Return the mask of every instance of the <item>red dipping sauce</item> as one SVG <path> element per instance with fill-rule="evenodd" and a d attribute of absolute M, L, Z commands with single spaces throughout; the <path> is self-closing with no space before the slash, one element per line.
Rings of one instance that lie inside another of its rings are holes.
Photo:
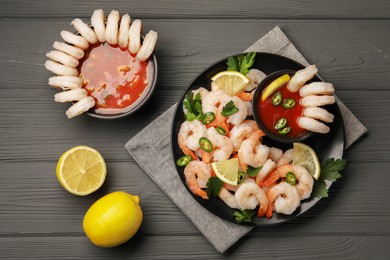
<path fill-rule="evenodd" d="M 118 46 L 112 46 L 107 43 L 104 43 L 92 46 L 91 50 L 82 61 L 79 66 L 80 75 L 83 79 L 83 86 L 96 101 L 95 112 L 103 114 L 112 114 L 128 110 L 140 97 L 149 84 L 150 79 L 148 69 L 149 61 L 143 62 L 140 61 L 126 49 L 122 49 Z"/>
<path fill-rule="evenodd" d="M 303 107 L 300 103 L 301 98 L 298 91 L 294 93 L 289 91 L 287 88 L 287 83 L 280 87 L 276 93 L 279 91 L 282 96 L 282 102 L 278 105 L 273 105 L 272 98 L 275 93 L 262 102 L 260 97 L 257 109 L 261 120 L 268 131 L 272 133 L 277 136 L 293 138 L 298 137 L 303 134 L 307 132 L 307 131 L 299 126 L 297 121 L 299 117 L 301 117 L 303 113 Z M 279 134 L 278 130 L 274 129 L 275 125 L 282 117 L 288 120 L 286 126 L 291 127 L 291 131 L 285 135 Z M 283 108 L 283 101 L 286 99 L 295 99 L 295 106 L 291 108 Z"/>

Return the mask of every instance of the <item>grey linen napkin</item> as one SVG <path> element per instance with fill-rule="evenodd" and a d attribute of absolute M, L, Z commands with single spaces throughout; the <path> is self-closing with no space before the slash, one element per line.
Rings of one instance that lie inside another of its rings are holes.
<path fill-rule="evenodd" d="M 215 248 L 220 253 L 224 252 L 254 227 L 243 226 L 228 222 L 210 213 L 193 199 L 181 181 L 176 170 L 172 156 L 170 139 L 171 133 L 171 125 L 176 105 L 170 108 L 131 139 L 125 146 L 130 154 L 149 176 L 184 213 Z M 276 27 L 248 48 L 245 52 L 267 52 L 279 54 L 295 60 L 304 65 L 309 64 L 302 55 L 289 40 L 279 27 Z M 337 100 L 339 106 L 345 123 L 346 147 L 348 147 L 367 131 L 367 130 L 343 103 L 339 100 Z M 153 162 L 149 158 L 154 158 Z"/>

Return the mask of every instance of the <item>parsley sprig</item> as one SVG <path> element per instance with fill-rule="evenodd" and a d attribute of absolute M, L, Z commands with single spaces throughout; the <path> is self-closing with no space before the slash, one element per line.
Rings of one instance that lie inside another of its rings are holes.
<path fill-rule="evenodd" d="M 233 57 L 235 56 L 230 57 L 227 62 L 228 67 L 227 70 L 232 71 L 237 71 L 245 75 L 249 72 L 249 70 L 255 61 L 255 59 L 256 53 L 252 52 L 249 53 L 240 55 Z"/>
<path fill-rule="evenodd" d="M 221 114 L 225 117 L 229 116 L 239 111 L 239 110 L 235 105 L 233 101 L 234 100 L 229 101 L 222 109 L 222 110 Z"/>
<path fill-rule="evenodd" d="M 255 215 L 255 211 L 251 210 L 242 210 L 238 211 L 235 211 L 233 214 L 237 223 L 250 222 L 252 221 L 252 217 Z"/>
<path fill-rule="evenodd" d="M 192 91 L 190 93 L 186 94 L 183 104 L 185 108 L 187 111 L 185 115 L 185 119 L 189 121 L 193 121 L 195 119 L 201 119 L 203 115 L 201 102 L 201 98 L 200 93 L 196 93 L 195 97 Z"/>
<path fill-rule="evenodd" d="M 323 198 L 329 197 L 328 196 L 328 191 L 327 186 L 325 180 L 331 181 L 335 181 L 343 176 L 339 173 L 345 168 L 347 162 L 343 159 L 339 159 L 329 158 L 321 165 L 321 173 L 320 178 L 316 181 L 315 181 L 312 194 L 312 197 Z"/>
<path fill-rule="evenodd" d="M 206 185 L 206 191 L 209 198 L 213 197 L 211 196 L 218 197 L 219 193 L 221 190 L 223 186 L 223 182 L 217 177 L 210 177 Z"/>

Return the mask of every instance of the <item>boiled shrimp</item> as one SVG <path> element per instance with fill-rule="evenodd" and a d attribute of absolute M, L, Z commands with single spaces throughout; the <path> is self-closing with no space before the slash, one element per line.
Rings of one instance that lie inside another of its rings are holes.
<path fill-rule="evenodd" d="M 288 215 L 292 214 L 300 205 L 300 196 L 298 190 L 293 186 L 285 182 L 282 182 L 274 186 L 269 189 L 266 194 L 269 201 L 269 207 L 267 210 L 267 218 L 270 218 L 272 215 L 272 206 L 270 206 L 274 203 L 276 212 Z"/>
<path fill-rule="evenodd" d="M 320 120 L 327 123 L 332 123 L 334 119 L 334 115 L 330 113 L 326 110 L 320 107 L 305 107 L 303 111 L 303 116 L 311 118 Z"/>
<path fill-rule="evenodd" d="M 250 82 L 245 86 L 244 91 L 251 91 L 256 88 L 261 81 L 266 77 L 266 74 L 261 71 L 257 69 L 250 69 L 248 73 L 247 72 L 246 77 L 250 79 Z"/>
<path fill-rule="evenodd" d="M 245 102 L 240 99 L 239 97 L 235 96 L 232 97 L 223 101 L 221 105 L 223 108 L 228 102 L 233 101 L 234 105 L 238 108 L 238 111 L 228 117 L 227 122 L 232 124 L 234 125 L 238 125 L 240 124 L 246 119 L 247 115 L 247 108 Z"/>
<path fill-rule="evenodd" d="M 293 155 L 293 149 L 288 149 L 290 150 L 286 150 L 280 158 L 281 159 L 277 160 L 277 167 L 287 164 L 288 164 L 292 161 Z"/>
<path fill-rule="evenodd" d="M 83 50 L 86 50 L 89 46 L 89 42 L 81 36 L 76 35 L 68 31 L 64 30 L 63 29 L 60 33 L 60 34 L 64 41 L 74 45 L 79 48 Z"/>
<path fill-rule="evenodd" d="M 112 45 L 114 45 L 118 44 L 118 27 L 120 16 L 118 11 L 114 10 L 112 10 L 108 16 L 107 18 L 107 22 L 105 32 L 105 38 L 108 43 Z"/>
<path fill-rule="evenodd" d="M 91 17 L 91 24 L 93 27 L 99 42 L 104 42 L 106 41 L 105 36 L 105 18 L 104 13 L 102 9 L 98 9 L 94 11 Z"/>
<path fill-rule="evenodd" d="M 284 152 L 280 149 L 274 147 L 270 147 L 269 154 L 268 153 L 268 158 L 275 162 L 278 162 L 281 157 L 282 157 L 283 153 Z"/>
<path fill-rule="evenodd" d="M 77 67 L 79 63 L 78 59 L 75 58 L 69 55 L 64 53 L 64 52 L 53 50 L 46 54 L 47 57 L 52 60 L 60 63 L 66 66 L 71 67 Z"/>
<path fill-rule="evenodd" d="M 238 159 L 241 167 L 246 171 L 247 169 L 247 165 L 249 165 L 256 168 L 264 164 L 268 158 L 269 148 L 261 143 L 260 138 L 265 135 L 261 130 L 257 130 L 246 140 L 243 141 L 238 151 Z"/>
<path fill-rule="evenodd" d="M 136 57 L 140 60 L 143 61 L 145 61 L 150 57 L 154 50 L 157 42 L 158 37 L 158 33 L 154 31 L 150 30 L 146 35 L 144 39 L 143 43 L 138 52 Z"/>
<path fill-rule="evenodd" d="M 141 34 L 142 24 L 141 20 L 137 19 L 135 20 L 134 20 L 130 27 L 129 32 L 129 44 L 128 48 L 129 50 L 132 54 L 136 54 L 139 50 L 141 46 Z"/>
<path fill-rule="evenodd" d="M 189 164 L 185 167 L 184 172 L 186 182 L 189 188 L 194 194 L 203 198 L 204 199 L 208 199 L 207 193 L 201 188 L 206 188 L 206 184 L 208 180 L 211 176 L 211 169 L 209 165 L 204 163 L 205 162 L 197 161 L 192 161 L 188 163 Z"/>
<path fill-rule="evenodd" d="M 331 95 L 336 91 L 331 83 L 321 82 L 314 82 L 303 86 L 299 91 L 301 97 L 304 97 L 310 95 Z"/>
<path fill-rule="evenodd" d="M 314 65 L 310 65 L 304 69 L 297 71 L 292 77 L 289 82 L 287 86 L 288 90 L 292 91 L 290 92 L 295 92 L 299 90 L 306 82 L 314 77 L 318 71 L 317 67 Z"/>
<path fill-rule="evenodd" d="M 78 101 L 86 97 L 87 97 L 87 92 L 85 89 L 81 88 L 76 88 L 78 89 L 68 90 L 70 91 L 65 91 L 55 94 L 54 98 L 55 102 L 65 102 Z"/>
<path fill-rule="evenodd" d="M 256 184 L 260 186 L 264 178 L 276 168 L 276 164 L 273 160 L 269 159 L 264 163 L 264 164 L 261 169 L 256 176 Z"/>
<path fill-rule="evenodd" d="M 47 60 L 45 63 L 45 68 L 55 74 L 62 76 L 77 76 L 78 74 L 78 70 L 75 68 L 66 66 L 51 60 Z"/>
<path fill-rule="evenodd" d="M 335 97 L 333 96 L 325 95 L 321 96 L 315 95 L 310 95 L 302 98 L 300 102 L 301 102 L 302 106 L 307 107 L 311 107 L 328 105 L 336 103 L 335 102 Z"/>
<path fill-rule="evenodd" d="M 94 31 L 86 24 L 80 19 L 79 18 L 75 18 L 71 23 L 80 34 L 82 36 L 90 43 L 93 44 L 98 42 L 97 36 L 96 35 Z"/>
<path fill-rule="evenodd" d="M 320 133 L 325 134 L 329 132 L 330 130 L 330 128 L 328 126 L 321 122 L 312 118 L 306 117 L 303 116 L 298 119 L 298 124 L 300 127 L 316 133 Z"/>
<path fill-rule="evenodd" d="M 184 121 L 181 126 L 178 135 L 178 142 L 179 146 L 185 154 L 189 153 L 188 149 L 195 151 L 200 147 L 199 144 L 199 139 L 202 137 L 206 136 L 206 126 L 202 124 L 199 120 L 195 120 L 191 121 Z"/>
<path fill-rule="evenodd" d="M 48 84 L 52 86 L 57 88 L 61 88 L 63 90 L 67 90 L 81 88 L 82 84 L 82 80 L 80 77 L 74 76 L 52 76 L 54 77 L 50 77 L 49 80 Z"/>
<path fill-rule="evenodd" d="M 56 41 L 53 43 L 53 47 L 57 50 L 61 52 L 65 53 L 79 60 L 80 59 L 84 56 L 84 51 L 81 49 L 77 47 L 61 42 Z"/>
<path fill-rule="evenodd" d="M 239 207 L 234 195 L 229 190 L 224 187 L 222 187 L 220 191 L 218 196 L 225 204 L 231 208 L 239 209 L 241 207 Z"/>
<path fill-rule="evenodd" d="M 245 120 L 240 124 L 235 126 L 231 129 L 229 138 L 231 139 L 233 146 L 233 151 L 238 151 L 243 141 L 249 138 L 255 131 L 259 130 L 258 126 L 254 120 Z"/>
<path fill-rule="evenodd" d="M 227 137 L 220 134 L 217 131 L 214 127 L 211 127 L 207 129 L 207 136 L 208 140 L 212 143 L 213 147 L 213 149 L 211 153 L 206 152 L 202 153 L 202 160 L 208 163 L 212 161 L 220 161 L 229 159 L 233 151 L 233 146 L 231 140 Z"/>
<path fill-rule="evenodd" d="M 122 16 L 120 24 L 119 31 L 118 43 L 121 48 L 126 48 L 128 47 L 129 39 L 129 31 L 131 20 L 130 16 L 127 14 L 126 14 Z"/>
<path fill-rule="evenodd" d="M 95 99 L 89 96 L 82 99 L 76 103 L 71 106 L 66 112 L 66 114 L 69 119 L 81 114 L 87 111 L 93 107 L 94 107 L 95 103 Z"/>
<path fill-rule="evenodd" d="M 264 216 L 265 213 L 269 202 L 267 197 L 265 193 L 257 184 L 248 182 L 241 185 L 240 186 L 236 191 L 234 196 L 238 205 L 242 210 L 249 209 L 253 209 L 257 207 L 257 205 L 259 205 L 258 216 L 260 217 Z"/>
<path fill-rule="evenodd" d="M 213 90 L 208 93 L 202 100 L 202 109 L 203 113 L 212 112 L 217 115 L 217 111 L 219 107 L 220 107 L 222 103 L 226 104 L 225 101 L 226 100 L 230 98 L 230 96 L 222 90 L 218 89 L 219 90 Z"/>

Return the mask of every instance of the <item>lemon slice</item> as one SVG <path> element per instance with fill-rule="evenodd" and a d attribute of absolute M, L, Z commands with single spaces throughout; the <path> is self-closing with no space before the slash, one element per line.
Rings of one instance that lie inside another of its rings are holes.
<path fill-rule="evenodd" d="M 305 144 L 297 142 L 293 144 L 293 164 L 295 165 L 299 165 L 304 166 L 313 177 L 313 178 L 317 180 L 320 176 L 321 170 L 320 163 L 317 156 L 315 151 L 309 146 Z"/>
<path fill-rule="evenodd" d="M 250 81 L 246 76 L 239 72 L 235 71 L 222 71 L 211 78 L 212 81 L 221 89 L 231 96 L 233 96 L 243 89 Z"/>
<path fill-rule="evenodd" d="M 76 195 L 85 196 L 95 191 L 102 186 L 106 176 L 106 165 L 104 160 L 100 153 L 94 149 L 86 146 L 77 146 L 63 153 L 58 162 L 56 170 L 58 180 L 63 187 L 69 192 Z"/>
<path fill-rule="evenodd" d="M 211 165 L 214 172 L 219 179 L 224 182 L 228 184 L 236 186 L 238 181 L 238 160 L 237 158 L 233 158 L 231 159 L 218 162 L 213 162 Z"/>
<path fill-rule="evenodd" d="M 282 85 L 286 83 L 290 80 L 290 76 L 287 74 L 285 74 L 276 79 L 267 86 L 263 92 L 261 97 L 262 101 L 266 100 L 266 99 L 278 90 Z"/>

